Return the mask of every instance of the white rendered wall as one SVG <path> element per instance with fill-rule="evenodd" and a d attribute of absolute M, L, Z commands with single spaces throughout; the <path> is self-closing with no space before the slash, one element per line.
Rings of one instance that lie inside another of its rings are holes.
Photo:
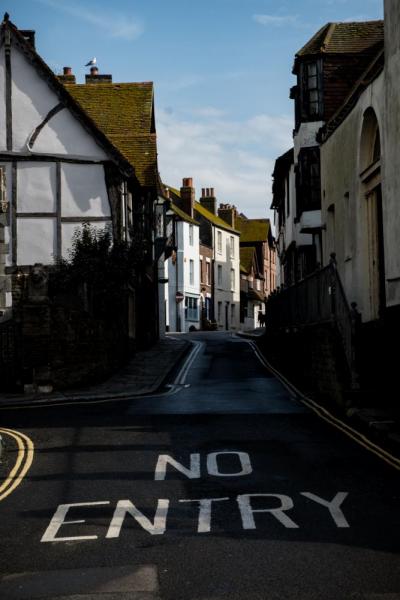
<path fill-rule="evenodd" d="M 239 236 L 230 232 L 215 227 L 213 227 L 215 260 L 214 265 L 215 296 L 214 301 L 215 317 L 220 329 L 225 329 L 225 307 L 229 302 L 228 315 L 228 320 L 229 328 L 236 330 L 240 328 L 240 251 Z M 232 235 L 234 239 L 234 258 L 230 257 L 230 238 Z M 222 251 L 218 252 L 218 231 L 222 232 Z M 222 266 L 222 285 L 218 285 L 218 266 Z M 231 269 L 235 270 L 235 281 L 234 290 L 231 289 Z M 222 310 L 221 319 L 218 319 L 218 302 L 222 302 Z M 231 319 L 231 307 L 232 303 L 235 307 L 235 317 L 233 323 Z"/>
<path fill-rule="evenodd" d="M 85 130 L 76 118 L 72 115 L 68 109 L 64 109 L 52 117 L 40 132 L 33 147 L 34 153 L 49 153 L 61 155 L 66 154 L 72 156 L 90 158 L 101 160 L 107 158 L 106 154 Z"/>
<path fill-rule="evenodd" d="M 28 162 L 18 162 L 17 179 L 17 212 L 21 213 L 44 212 L 54 213 L 56 210 L 56 164 L 51 162 L 46 163 Z"/>
<path fill-rule="evenodd" d="M 200 323 L 200 287 L 199 244 L 199 227 L 193 224 L 193 246 L 189 242 L 189 234 L 190 224 L 182 221 L 176 221 L 176 235 L 177 253 L 176 264 L 174 265 L 171 258 L 167 260 L 168 278 L 168 289 L 167 295 L 168 316 L 170 331 L 177 331 L 177 314 L 180 322 L 180 331 L 189 331 L 189 327 L 192 325 L 199 329 Z M 185 301 L 176 304 L 176 291 L 182 292 L 187 297 L 197 298 L 199 318 L 195 321 L 185 319 Z M 190 283 L 190 260 L 193 260 L 194 267 L 193 274 L 194 275 L 193 284 Z"/>
<path fill-rule="evenodd" d="M 25 149 L 29 137 L 37 126 L 42 122 L 50 110 L 60 102 L 55 93 L 50 90 L 46 82 L 39 77 L 34 67 L 29 63 L 20 50 L 13 46 L 11 53 L 12 85 L 13 140 L 13 151 L 19 151 Z"/>
<path fill-rule="evenodd" d="M 294 160 L 296 165 L 299 152 L 301 148 L 317 146 L 319 145 L 316 140 L 316 136 L 319 130 L 323 125 L 323 121 L 316 122 L 307 122 L 301 123 L 299 128 L 294 137 Z"/>
<path fill-rule="evenodd" d="M 323 255 L 325 265 L 329 262 L 330 253 L 335 251 L 338 269 L 349 302 L 356 301 L 364 321 L 369 321 L 371 317 L 368 256 L 370 250 L 368 246 L 367 203 L 360 177 L 362 167 L 360 163 L 360 145 L 364 113 L 370 106 L 375 110 L 382 136 L 383 85 L 384 81 L 382 73 L 361 95 L 356 105 L 344 121 L 321 147 L 322 223 L 327 226 L 323 233 Z M 386 239 L 391 217 L 384 212 L 384 238 Z M 385 209 L 385 186 L 383 192 L 383 205 Z M 391 260 L 385 252 L 385 263 Z M 334 204 L 334 213 L 327 208 Z"/>
<path fill-rule="evenodd" d="M 183 222 L 182 225 L 184 254 L 183 278 L 185 298 L 190 297 L 197 299 L 198 313 L 197 311 L 198 317 L 196 321 L 192 320 L 185 320 L 185 331 L 189 331 L 190 326 L 200 327 L 200 265 L 199 242 L 199 227 L 193 224 L 193 245 L 189 244 L 190 236 L 190 229 L 191 225 L 187 222 Z M 193 260 L 193 284 L 190 283 L 190 261 Z"/>
<path fill-rule="evenodd" d="M 48 264 L 53 262 L 53 258 L 56 253 L 56 218 L 24 218 L 22 219 L 17 219 L 17 239 L 18 243 L 17 252 L 17 263 L 20 265 L 32 265 L 36 263 Z"/>
<path fill-rule="evenodd" d="M 111 213 L 108 197 L 103 166 L 99 165 L 76 165 L 63 163 L 61 171 L 61 179 L 62 217 L 74 217 L 78 216 L 87 217 L 95 216 L 102 217 L 109 217 Z"/>
<path fill-rule="evenodd" d="M 6 150 L 6 118 L 5 87 L 5 57 L 4 44 L 0 49 L 0 150 Z"/>
<path fill-rule="evenodd" d="M 12 85 L 12 114 L 13 136 L 13 151 L 27 150 L 27 144 L 33 132 L 41 124 L 52 109 L 60 103 L 58 96 L 51 90 L 45 80 L 41 78 L 34 67 L 25 57 L 19 49 L 13 46 L 11 53 Z M 69 154 L 74 156 L 103 159 L 107 157 L 105 153 L 67 109 L 64 109 L 50 120 L 40 133 L 33 147 L 34 153 L 58 154 Z"/>
<path fill-rule="evenodd" d="M 384 162 L 383 191 L 384 198 L 383 215 L 386 229 L 385 242 L 385 256 L 387 284 L 387 306 L 395 306 L 400 304 L 400 246 L 399 242 L 400 222 L 399 197 L 400 183 L 400 152 L 399 148 L 400 132 L 400 39 L 399 35 L 400 21 L 400 3 L 396 0 L 385 0 L 385 92 L 384 150 L 384 155 L 388 158 Z"/>

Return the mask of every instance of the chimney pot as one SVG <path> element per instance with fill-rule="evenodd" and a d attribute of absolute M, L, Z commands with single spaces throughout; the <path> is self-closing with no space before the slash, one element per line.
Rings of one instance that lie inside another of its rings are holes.
<path fill-rule="evenodd" d="M 63 74 L 68 76 L 71 75 L 72 75 L 72 68 L 70 67 L 65 66 L 64 68 L 63 66 Z"/>
<path fill-rule="evenodd" d="M 90 74 L 93 75 L 97 75 L 99 72 L 98 67 L 94 66 L 93 65 L 90 69 Z"/>
<path fill-rule="evenodd" d="M 214 197 L 214 188 L 210 188 L 210 196 L 213 197 Z"/>

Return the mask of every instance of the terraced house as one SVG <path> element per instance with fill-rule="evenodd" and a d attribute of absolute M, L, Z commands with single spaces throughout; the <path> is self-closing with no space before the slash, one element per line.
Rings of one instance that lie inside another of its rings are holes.
<path fill-rule="evenodd" d="M 213 188 L 203 188 L 200 199 L 195 201 L 195 191 L 192 178 L 183 179 L 184 185 L 179 191 L 170 187 L 170 196 L 175 205 L 186 214 L 186 220 L 194 218 L 194 223 L 199 226 L 199 241 L 196 247 L 197 258 L 186 256 L 187 260 L 193 260 L 196 285 L 198 281 L 199 307 L 199 327 L 207 327 L 212 321 L 216 329 L 238 330 L 240 326 L 240 273 L 239 232 L 235 227 L 235 211 L 225 209 L 223 204 L 217 210 L 217 201 Z M 196 299 L 190 300 L 185 298 L 185 303 L 190 302 L 188 307 L 197 311 L 197 306 L 192 304 Z"/>
<path fill-rule="evenodd" d="M 132 283 L 127 291 L 126 322 L 126 335 L 138 345 L 147 345 L 158 337 L 158 313 L 155 237 L 164 238 L 162 215 L 158 235 L 154 229 L 155 206 L 159 203 L 159 188 L 153 90 L 152 83 L 113 83 L 111 75 L 100 75 L 95 68 L 87 75 L 85 84 L 77 84 L 70 68 L 64 68 L 64 74 L 57 77 L 35 51 L 35 31 L 19 31 L 6 14 L 0 28 L 0 161 L 1 199 L 0 238 L 2 262 L 0 266 L 0 308 L 3 320 L 12 320 L 16 305 L 24 294 L 29 296 L 29 287 L 20 284 L 28 279 L 34 264 L 42 265 L 41 277 L 45 279 L 46 268 L 56 260 L 68 255 L 76 229 L 87 223 L 96 229 L 108 228 L 114 240 L 125 240 L 135 244 L 137 251 Z M 41 292 L 37 297 L 45 297 L 45 283 Z"/>
<path fill-rule="evenodd" d="M 236 214 L 236 226 L 240 233 L 241 294 L 241 322 L 245 328 L 251 329 L 263 323 L 263 316 L 265 312 L 265 300 L 276 288 L 276 253 L 275 240 L 272 232 L 270 219 L 249 219 L 242 214 L 238 215 L 235 208 Z"/>

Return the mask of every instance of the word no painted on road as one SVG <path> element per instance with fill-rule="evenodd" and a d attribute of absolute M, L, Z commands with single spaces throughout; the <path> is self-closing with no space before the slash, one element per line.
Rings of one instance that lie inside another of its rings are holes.
<path fill-rule="evenodd" d="M 265 516 L 286 529 L 300 529 L 300 524 L 289 514 L 296 505 L 290 496 L 277 493 L 252 493 L 250 494 L 240 494 L 234 497 L 190 498 L 178 499 L 177 504 L 192 504 L 197 507 L 194 528 L 200 534 L 212 533 L 212 514 L 216 504 L 227 503 L 231 504 L 228 514 L 232 516 L 232 509 L 239 516 L 243 530 L 254 530 L 265 522 L 261 515 Z M 114 539 L 119 537 L 124 526 L 128 519 L 133 519 L 141 529 L 152 535 L 163 535 L 167 532 L 168 516 L 171 509 L 170 499 L 163 498 L 158 500 L 151 519 L 147 516 L 129 499 L 124 499 L 117 502 L 105 536 L 106 539 Z M 84 531 L 85 519 L 67 520 L 68 515 L 72 510 L 86 511 L 93 507 L 111 505 L 109 501 L 62 504 L 58 506 L 41 540 L 43 542 L 63 542 L 96 540 L 99 536 Z M 250 475 L 253 471 L 249 455 L 242 452 L 225 451 L 208 454 L 205 462 L 207 474 L 216 477 L 242 477 Z M 308 500 L 318 510 L 320 515 L 325 515 L 336 528 L 350 528 L 341 506 L 348 495 L 348 492 L 337 492 L 331 500 L 310 492 L 301 492 L 299 496 Z M 159 455 L 155 469 L 154 481 L 166 480 L 169 469 L 174 469 L 189 479 L 201 479 L 201 454 L 190 454 L 190 461 L 185 465 L 168 455 Z M 234 457 L 238 466 L 230 472 L 223 471 L 220 464 L 224 455 Z M 76 535 L 68 534 L 68 526 L 79 525 L 82 529 L 82 534 Z"/>

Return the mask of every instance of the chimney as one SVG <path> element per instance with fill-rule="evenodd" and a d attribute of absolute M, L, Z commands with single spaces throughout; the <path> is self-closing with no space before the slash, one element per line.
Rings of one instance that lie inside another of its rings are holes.
<path fill-rule="evenodd" d="M 193 186 L 193 178 L 184 178 L 182 186 L 180 189 L 180 202 L 179 207 L 188 215 L 193 218 L 194 211 L 195 193 L 195 189 Z"/>
<path fill-rule="evenodd" d="M 112 75 L 110 74 L 99 74 L 99 71 L 97 66 L 92 66 L 90 69 L 90 74 L 86 74 L 85 78 L 86 84 L 111 83 L 112 83 Z"/>
<path fill-rule="evenodd" d="M 75 76 L 72 71 L 72 69 L 73 68 L 65 66 L 67 67 L 63 67 L 63 75 L 59 75 L 58 78 L 62 83 L 72 84 L 76 84 L 76 80 Z"/>
<path fill-rule="evenodd" d="M 235 206 L 228 204 L 220 204 L 220 206 L 218 210 L 218 216 L 222 219 L 229 225 L 233 228 L 235 228 L 235 222 L 237 214 L 237 210 Z"/>
<path fill-rule="evenodd" d="M 202 206 L 203 206 L 212 213 L 216 215 L 217 214 L 216 205 L 216 198 L 214 192 L 214 188 L 202 188 L 202 195 L 200 199 L 200 202 Z"/>

